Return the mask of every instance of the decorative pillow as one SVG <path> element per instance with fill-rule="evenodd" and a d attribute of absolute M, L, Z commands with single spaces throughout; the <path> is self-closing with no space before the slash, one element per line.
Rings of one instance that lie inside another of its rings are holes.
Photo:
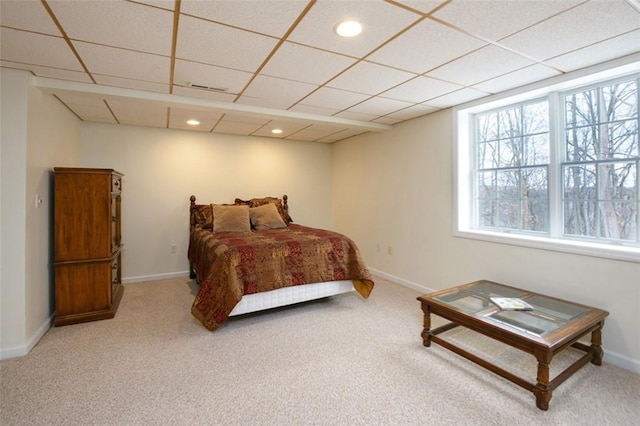
<path fill-rule="evenodd" d="M 192 211 L 192 216 L 191 220 L 193 226 L 199 226 L 205 229 L 212 229 L 213 225 L 213 221 L 212 210 L 211 205 L 200 205 L 195 207 Z"/>
<path fill-rule="evenodd" d="M 276 205 L 272 203 L 269 203 L 258 207 L 250 208 L 249 211 L 251 221 L 255 229 L 260 230 L 283 228 L 287 226 L 278 211 Z"/>
<path fill-rule="evenodd" d="M 262 198 L 253 198 L 247 201 L 237 198 L 235 200 L 235 204 L 240 205 L 248 205 L 252 208 L 258 207 L 270 203 L 275 205 L 279 213 L 286 225 L 293 222 L 293 220 L 285 209 L 281 199 L 274 197 L 264 197 Z"/>
<path fill-rule="evenodd" d="M 250 225 L 249 206 L 243 205 L 220 205 L 212 204 L 211 207 L 213 215 L 213 232 L 248 232 L 251 230 Z"/>

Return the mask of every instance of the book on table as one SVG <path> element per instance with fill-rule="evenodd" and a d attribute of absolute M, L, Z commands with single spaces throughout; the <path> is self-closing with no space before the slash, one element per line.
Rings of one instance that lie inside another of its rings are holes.
<path fill-rule="evenodd" d="M 490 297 L 491 301 L 502 310 L 514 310 L 529 311 L 534 309 L 532 305 L 519 298 L 507 297 Z"/>

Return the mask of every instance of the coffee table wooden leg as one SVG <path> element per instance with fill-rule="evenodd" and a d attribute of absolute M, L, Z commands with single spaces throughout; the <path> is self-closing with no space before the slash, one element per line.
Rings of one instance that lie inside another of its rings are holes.
<path fill-rule="evenodd" d="M 549 402 L 552 396 L 552 392 L 549 388 L 549 368 L 551 361 L 551 354 L 549 353 L 536 355 L 538 361 L 537 378 L 537 383 L 534 390 L 534 394 L 536 398 L 536 406 L 540 409 L 545 411 L 548 410 Z"/>
<path fill-rule="evenodd" d="M 594 353 L 591 363 L 598 366 L 602 364 L 603 353 L 602 346 L 602 327 L 604 326 L 604 322 L 600 322 L 600 327 L 592 332 L 591 341 L 591 348 L 593 349 Z"/>
<path fill-rule="evenodd" d="M 426 347 L 430 347 L 432 333 L 431 335 L 430 312 L 430 307 L 424 303 L 422 303 L 422 309 L 424 314 L 423 325 L 423 330 L 421 334 L 423 341 L 423 345 Z"/>

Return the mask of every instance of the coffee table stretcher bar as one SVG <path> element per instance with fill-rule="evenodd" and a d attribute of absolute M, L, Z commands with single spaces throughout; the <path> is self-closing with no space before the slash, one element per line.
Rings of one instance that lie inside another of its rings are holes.
<path fill-rule="evenodd" d="M 517 385 L 533 393 L 536 398 L 536 406 L 542 410 L 548 410 L 549 402 L 552 395 L 552 391 L 583 366 L 590 362 L 595 365 L 601 365 L 603 353 L 601 337 L 604 324 L 604 318 L 587 329 L 581 330 L 570 339 L 561 345 L 553 348 L 535 344 L 514 334 L 501 332 L 497 332 L 492 328 L 486 328 L 479 325 L 477 320 L 470 319 L 469 315 L 431 303 L 426 297 L 431 295 L 426 295 L 418 298 L 421 304 L 424 315 L 422 337 L 424 346 L 429 347 L 432 341 L 481 366 L 503 377 Z M 437 336 L 460 325 L 534 355 L 538 363 L 537 370 L 537 383 L 532 383 Z M 549 372 L 550 366 L 553 356 L 569 346 L 586 353 L 550 381 Z M 431 313 L 447 319 L 452 322 L 431 330 Z M 591 332 L 591 346 L 587 346 L 577 340 Z M 608 312 L 600 311 L 606 316 Z"/>

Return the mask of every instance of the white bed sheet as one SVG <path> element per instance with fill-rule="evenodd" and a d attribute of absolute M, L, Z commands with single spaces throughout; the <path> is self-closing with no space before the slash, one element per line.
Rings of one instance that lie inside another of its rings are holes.
<path fill-rule="evenodd" d="M 318 299 L 348 292 L 355 291 L 352 281 L 348 280 L 335 281 L 316 283 L 286 287 L 270 291 L 252 294 L 243 296 L 243 297 L 230 314 L 230 316 L 234 316 L 268 309 Z"/>

